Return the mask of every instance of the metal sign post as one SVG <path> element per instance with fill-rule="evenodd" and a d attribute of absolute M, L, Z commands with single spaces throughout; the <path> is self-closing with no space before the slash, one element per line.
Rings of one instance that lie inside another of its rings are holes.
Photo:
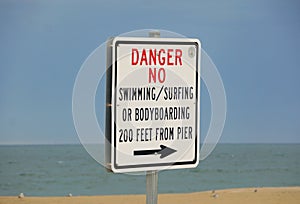
<path fill-rule="evenodd" d="M 146 204 L 157 204 L 158 190 L 158 171 L 147 171 L 146 176 Z"/>
<path fill-rule="evenodd" d="M 146 204 L 157 204 L 158 190 L 158 171 L 147 171 L 146 174 Z M 160 36 L 160 32 L 158 31 L 153 31 L 149 32 L 149 37 L 154 37 L 159 38 Z"/>

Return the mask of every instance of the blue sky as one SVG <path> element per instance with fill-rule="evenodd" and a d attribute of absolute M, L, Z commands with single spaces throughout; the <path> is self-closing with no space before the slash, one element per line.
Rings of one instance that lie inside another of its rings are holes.
<path fill-rule="evenodd" d="M 81 65 L 89 54 L 109 37 L 137 29 L 153 28 L 173 31 L 189 37 L 200 38 L 203 47 L 219 69 L 227 93 L 227 118 L 221 142 L 238 143 L 300 143 L 300 79 L 299 63 L 300 55 L 300 3 L 296 1 L 257 0 L 235 1 L 157 1 L 78 1 L 31 1 L 1 0 L 0 6 L 0 144 L 79 143 L 73 123 L 72 114 L 72 92 L 75 79 Z"/>

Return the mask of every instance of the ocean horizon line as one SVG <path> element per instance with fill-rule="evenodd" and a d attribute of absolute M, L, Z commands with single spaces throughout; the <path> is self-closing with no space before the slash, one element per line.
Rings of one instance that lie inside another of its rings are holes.
<path fill-rule="evenodd" d="M 256 142 L 258 143 L 252 142 L 221 142 L 216 145 L 216 146 L 221 145 L 300 145 L 300 142 L 293 143 L 291 142 Z M 0 143 L 0 146 L 53 146 L 68 145 L 72 145 L 77 146 L 81 145 L 84 146 L 80 143 Z M 84 145 L 104 145 L 104 143 L 93 143 L 87 144 L 87 143 Z M 200 142 L 200 146 L 202 145 Z"/>

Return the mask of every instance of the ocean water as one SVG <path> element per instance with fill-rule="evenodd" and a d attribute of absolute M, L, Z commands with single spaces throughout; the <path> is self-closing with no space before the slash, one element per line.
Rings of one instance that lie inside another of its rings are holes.
<path fill-rule="evenodd" d="M 6 195 L 15 196 L 22 192 L 28 196 L 64 196 L 70 193 L 77 195 L 145 194 L 145 175 L 138 175 L 115 174 L 107 172 L 103 167 L 91 158 L 81 145 L 33 145 L 31 146 L 0 146 L 0 195 Z M 218 144 L 216 148 L 210 156 L 205 160 L 200 162 L 199 166 L 195 169 L 173 170 L 168 170 L 159 172 L 158 193 L 176 193 L 193 192 L 216 189 L 247 187 L 270 187 L 293 186 L 300 186 L 300 144 L 233 144 Z"/>

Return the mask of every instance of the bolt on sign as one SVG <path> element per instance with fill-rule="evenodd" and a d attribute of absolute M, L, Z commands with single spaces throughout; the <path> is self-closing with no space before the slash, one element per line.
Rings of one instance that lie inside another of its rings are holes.
<path fill-rule="evenodd" d="M 149 38 L 127 37 L 116 37 L 109 40 L 107 46 L 107 60 L 106 127 L 106 161 L 110 169 L 116 173 L 168 169 L 191 168 L 198 166 L 199 156 L 200 127 L 200 57 L 201 45 L 199 39 L 175 38 Z"/>

